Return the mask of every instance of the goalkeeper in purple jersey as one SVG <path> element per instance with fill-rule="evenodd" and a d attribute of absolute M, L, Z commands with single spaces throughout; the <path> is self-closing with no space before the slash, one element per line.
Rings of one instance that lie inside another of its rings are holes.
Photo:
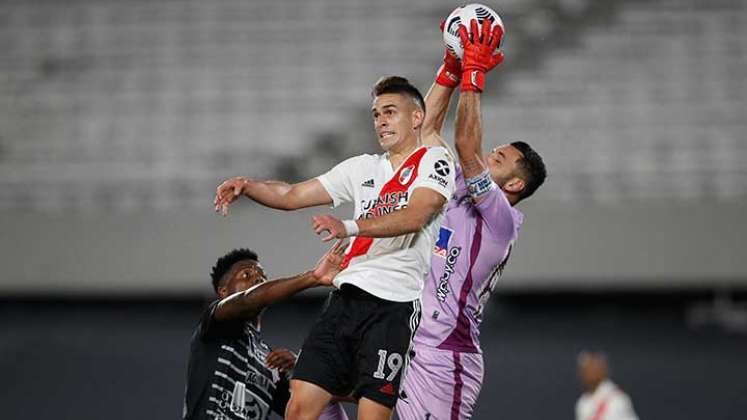
<path fill-rule="evenodd" d="M 525 142 L 515 142 L 494 148 L 490 153 L 483 154 L 480 100 L 484 85 L 484 75 L 502 61 L 503 56 L 493 54 L 503 34 L 486 20 L 480 31 L 473 22 L 471 34 L 483 34 L 470 38 L 465 29 L 460 30 L 465 52 L 461 62 L 447 52 L 437 77 L 426 98 L 428 113 L 424 124 L 423 140 L 426 145 L 442 145 L 441 131 L 453 90 L 461 84 L 455 127 L 455 146 L 460 164 L 456 170 L 456 191 L 449 203 L 431 257 L 431 266 L 422 295 L 422 320 L 413 340 L 415 355 L 408 368 L 397 408 L 398 417 L 403 420 L 422 420 L 467 419 L 471 417 L 481 388 L 484 369 L 479 339 L 479 329 L 483 307 L 492 292 L 507 261 L 524 217 L 514 206 L 534 193 L 546 178 L 546 171 L 541 157 Z"/>

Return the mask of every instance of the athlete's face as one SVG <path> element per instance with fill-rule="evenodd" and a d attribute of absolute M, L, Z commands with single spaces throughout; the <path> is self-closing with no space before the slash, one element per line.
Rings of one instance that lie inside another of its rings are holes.
<path fill-rule="evenodd" d="M 511 145 L 503 145 L 493 149 L 485 158 L 486 164 L 495 183 L 501 187 L 504 191 L 511 193 L 519 193 L 524 189 L 525 185 L 524 180 L 516 175 L 519 168 L 519 163 L 523 155 L 518 149 Z"/>
<path fill-rule="evenodd" d="M 581 386 L 584 391 L 591 392 L 608 376 L 608 371 L 606 361 L 603 357 L 593 354 L 584 352 L 579 355 L 578 362 L 578 375 Z"/>
<path fill-rule="evenodd" d="M 394 147 L 405 144 L 408 140 L 416 141 L 416 129 L 420 128 L 423 121 L 424 114 L 411 98 L 405 95 L 396 93 L 379 95 L 374 99 L 371 111 L 375 129 L 379 143 L 384 151 L 388 151 Z"/>
<path fill-rule="evenodd" d="M 230 279 L 223 285 L 218 288 L 218 294 L 220 299 L 238 292 L 244 291 L 256 285 L 267 281 L 266 276 L 262 267 L 258 262 L 251 260 L 245 260 L 235 263 L 228 274 Z"/>

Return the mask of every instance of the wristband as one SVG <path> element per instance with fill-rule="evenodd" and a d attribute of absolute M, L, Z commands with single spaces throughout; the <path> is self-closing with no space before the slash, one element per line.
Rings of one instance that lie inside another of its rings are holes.
<path fill-rule="evenodd" d="M 459 84 L 460 76 L 448 70 L 445 65 L 440 68 L 436 78 L 435 83 L 448 88 L 456 88 Z"/>
<path fill-rule="evenodd" d="M 461 91 L 471 91 L 479 93 L 483 91 L 485 83 L 485 76 L 484 72 L 477 70 L 466 70 L 462 76 L 461 87 Z"/>
<path fill-rule="evenodd" d="M 465 180 L 468 190 L 470 194 L 473 199 L 478 199 L 494 189 L 496 185 L 492 179 L 490 172 L 487 170 L 478 175 L 474 177 L 468 178 Z"/>
<path fill-rule="evenodd" d="M 353 236 L 357 236 L 359 232 L 359 228 L 356 221 L 354 220 L 343 220 L 342 222 L 346 230 L 346 236 L 349 237 Z"/>

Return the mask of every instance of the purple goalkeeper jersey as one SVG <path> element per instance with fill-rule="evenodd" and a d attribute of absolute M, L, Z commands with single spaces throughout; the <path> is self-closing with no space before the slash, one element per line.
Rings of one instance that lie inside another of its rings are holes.
<path fill-rule="evenodd" d="M 431 258 L 431 266 L 422 295 L 423 317 L 414 339 L 415 345 L 424 345 L 444 350 L 475 353 L 481 353 L 479 342 L 479 329 L 483 307 L 493 291 L 523 221 L 523 215 L 512 207 L 501 189 L 495 183 L 489 192 L 485 193 L 478 203 L 474 202 L 467 188 L 461 168 L 457 166 L 456 179 L 456 190 L 448 205 Z"/>

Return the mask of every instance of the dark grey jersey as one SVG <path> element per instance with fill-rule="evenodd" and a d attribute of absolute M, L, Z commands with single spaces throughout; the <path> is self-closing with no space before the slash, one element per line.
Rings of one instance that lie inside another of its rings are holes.
<path fill-rule="evenodd" d="M 183 416 L 184 420 L 223 419 L 263 420 L 269 418 L 271 410 L 283 415 L 289 397 L 287 377 L 276 370 L 266 367 L 265 360 L 271 349 L 262 339 L 259 331 L 248 321 L 218 321 L 214 319 L 213 314 L 218 301 L 211 304 L 205 312 L 196 328 L 192 338 Z"/>

